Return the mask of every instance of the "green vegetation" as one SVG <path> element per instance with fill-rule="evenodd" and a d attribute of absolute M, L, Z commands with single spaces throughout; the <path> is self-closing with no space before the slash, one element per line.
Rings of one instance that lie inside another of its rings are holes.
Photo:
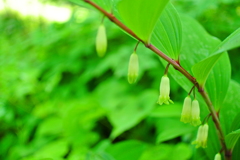
<path fill-rule="evenodd" d="M 129 58 L 133 52 L 137 41 L 127 35 L 115 25 L 105 18 L 104 23 L 107 32 L 108 42 L 107 53 L 103 58 L 99 58 L 96 52 L 95 41 L 98 27 L 102 19 L 102 14 L 90 8 L 86 17 L 79 20 L 78 11 L 84 9 L 71 3 L 73 12 L 71 19 L 63 24 L 47 22 L 40 18 L 27 17 L 23 18 L 13 11 L 2 12 L 0 18 L 0 159 L 5 160 L 142 160 L 212 160 L 221 149 L 213 121 L 209 118 L 209 138 L 206 149 L 197 149 L 191 143 L 196 139 L 197 127 L 182 123 L 180 119 L 183 101 L 187 94 L 185 90 L 189 90 L 192 86 L 186 78 L 182 80 L 182 75 L 175 76 L 176 71 L 171 67 L 169 76 L 171 83 L 171 99 L 175 104 L 159 106 L 157 102 L 159 94 L 159 84 L 164 72 L 166 62 L 161 63 L 158 56 L 146 48 L 143 44 L 139 44 L 137 51 L 139 62 L 139 71 L 137 83 L 129 85 L 127 78 Z M 203 42 L 213 48 L 221 42 L 208 34 L 210 34 L 223 40 L 240 26 L 240 2 L 236 0 L 209 1 L 211 0 L 181 1 L 172 2 L 180 14 L 180 18 L 183 23 L 182 29 L 183 41 L 183 51 L 189 55 L 194 54 Z M 220 59 L 215 68 L 225 64 L 223 71 L 215 71 L 209 75 L 210 79 L 206 84 L 207 90 L 218 110 L 221 106 L 220 117 L 224 134 L 226 135 L 233 131 L 228 137 L 228 146 L 235 147 L 233 153 L 233 160 L 237 160 L 240 155 L 240 141 L 236 142 L 234 137 L 239 136 L 240 100 L 239 48 L 228 51 L 231 63 L 229 63 L 227 53 Z M 187 35 L 189 31 L 203 33 L 207 38 L 200 40 L 198 45 L 195 41 L 190 42 Z M 190 72 L 192 66 L 210 55 L 210 53 L 203 53 L 203 58 L 193 57 L 189 66 L 186 62 L 187 57 L 182 64 Z M 203 100 L 197 94 L 201 108 L 201 119 L 203 120 L 209 112 Z M 212 77 L 222 74 L 227 77 L 213 86 Z M 152 28 L 151 23 L 147 35 L 141 35 L 147 40 Z M 218 93 L 209 89 L 215 87 Z M 192 16 L 195 20 L 191 19 L 185 15 Z"/>

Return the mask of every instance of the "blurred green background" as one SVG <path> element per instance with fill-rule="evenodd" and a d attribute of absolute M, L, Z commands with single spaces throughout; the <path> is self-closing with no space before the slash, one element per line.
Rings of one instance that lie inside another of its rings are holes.
<path fill-rule="evenodd" d="M 81 8 L 69 2 L 63 1 L 41 1 L 44 5 L 49 4 L 69 8 L 72 14 L 66 22 L 56 22 L 47 20 L 40 16 L 24 16 L 6 6 L 7 8 L 1 10 L 0 17 L 0 159 L 7 160 L 36 160 L 41 159 L 48 160 L 53 159 L 59 160 L 63 159 L 74 160 L 100 160 L 104 159 L 111 160 L 150 160 L 162 160 L 166 159 L 173 160 L 181 160 L 194 159 L 195 155 L 191 142 L 195 137 L 196 128 L 180 123 L 179 118 L 182 100 L 188 94 L 171 78 L 171 99 L 175 102 L 170 113 L 165 111 L 165 106 L 158 106 L 156 102 L 158 97 L 159 83 L 164 70 L 157 56 L 140 45 L 137 51 L 140 62 L 140 74 L 138 82 L 133 85 L 127 83 L 127 74 L 128 60 L 135 46 L 136 42 L 125 34 L 117 27 L 106 19 L 105 23 L 108 35 L 108 50 L 105 58 L 99 58 L 95 51 L 95 41 L 96 33 L 102 17 L 97 11 Z M 176 0 L 172 2 L 180 13 L 184 13 L 197 19 L 206 29 L 209 33 L 223 40 L 227 36 L 240 27 L 240 2 L 236 0 L 206 0 L 184 1 Z M 240 49 L 230 50 L 230 57 L 232 65 L 232 78 L 240 83 L 240 75 L 238 71 Z M 172 128 L 179 128 L 179 133 L 173 132 Z M 162 143 L 156 145 L 156 141 Z"/>

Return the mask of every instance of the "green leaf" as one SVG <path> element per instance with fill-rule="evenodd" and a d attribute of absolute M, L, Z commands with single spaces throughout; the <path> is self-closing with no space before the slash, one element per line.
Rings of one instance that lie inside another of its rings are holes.
<path fill-rule="evenodd" d="M 187 160 L 191 158 L 192 152 L 189 146 L 183 143 L 180 143 L 176 145 L 162 144 L 161 144 L 154 146 L 149 147 L 148 149 L 144 151 L 139 160 L 175 160 Z"/>
<path fill-rule="evenodd" d="M 95 3 L 105 10 L 109 12 L 111 11 L 113 3 L 113 0 L 93 0 L 91 1 Z M 94 8 L 87 3 L 83 1 L 85 0 L 68 0 L 80 6 L 87 8 L 92 8 L 92 9 Z M 95 11 L 95 8 L 94 9 Z"/>
<path fill-rule="evenodd" d="M 192 68 L 193 73 L 195 77 L 201 86 L 204 86 L 207 79 L 212 69 L 217 62 L 223 54 L 226 51 L 237 47 L 240 46 L 240 28 L 234 32 L 229 36 L 221 43 L 220 43 L 212 53 L 213 55 L 194 65 Z"/>
<path fill-rule="evenodd" d="M 240 122 L 239 124 L 240 120 L 240 111 L 235 117 L 233 121 L 231 126 L 231 130 L 235 130 L 239 128 L 240 128 Z"/>
<path fill-rule="evenodd" d="M 156 102 L 158 94 L 154 89 L 154 91 L 150 90 L 146 91 L 141 94 L 135 96 L 129 95 L 127 96 L 122 93 L 128 93 L 127 88 L 130 86 L 126 83 L 122 83 L 118 80 L 110 80 L 103 83 L 102 83 L 98 87 L 96 91 L 97 96 L 99 96 L 99 98 L 100 104 L 108 110 L 107 117 L 112 125 L 113 129 L 111 133 L 110 138 L 114 139 L 115 138 L 127 130 L 131 128 L 137 124 L 147 116 L 152 110 Z M 111 89 L 111 94 L 102 94 L 108 91 L 110 91 Z"/>
<path fill-rule="evenodd" d="M 166 144 L 160 144 L 156 146 L 152 146 L 145 150 L 141 156 L 139 160 L 161 160 L 168 159 L 173 149 L 173 146 Z"/>
<path fill-rule="evenodd" d="M 227 146 L 229 149 L 233 149 L 240 136 L 240 129 L 237 130 L 232 132 L 226 136 L 226 140 Z"/>
<path fill-rule="evenodd" d="M 144 92 L 143 94 L 137 97 L 130 97 L 130 96 L 124 99 L 122 99 L 121 106 L 120 106 L 112 111 L 108 116 L 109 119 L 114 128 L 113 128 L 112 132 L 110 136 L 113 139 L 120 135 L 120 134 L 136 125 L 150 113 L 153 107 L 156 102 L 156 97 L 157 99 L 155 92 Z M 145 100 L 148 99 L 147 101 Z"/>
<path fill-rule="evenodd" d="M 215 65 L 213 69 L 210 73 L 205 87 L 207 91 L 216 110 L 217 110 L 223 106 L 224 105 L 222 105 L 227 93 L 229 86 L 231 74 L 231 67 L 228 55 L 227 53 L 224 53 Z"/>
<path fill-rule="evenodd" d="M 86 156 L 86 159 L 84 160 L 115 160 L 113 157 L 106 153 L 102 152 L 96 152 L 98 153 L 94 152 L 88 152 Z"/>
<path fill-rule="evenodd" d="M 232 154 L 232 160 L 239 160 L 240 154 L 239 149 L 240 151 L 240 141 L 237 141 L 237 142 L 234 147 Z"/>
<path fill-rule="evenodd" d="M 194 130 L 195 128 L 192 126 L 188 124 L 183 124 L 185 123 L 180 122 L 180 118 L 171 118 L 173 119 L 165 118 L 159 118 L 157 122 L 157 126 L 158 132 L 159 133 L 157 137 L 157 143 L 160 143 L 177 137 L 181 135 L 186 134 Z"/>
<path fill-rule="evenodd" d="M 186 69 L 188 72 L 192 74 L 191 70 L 192 66 L 210 55 L 210 51 L 214 49 L 217 45 L 219 45 L 220 41 L 214 37 L 213 37 L 207 33 L 205 29 L 195 20 L 190 17 L 184 15 L 180 15 L 180 17 L 182 24 L 182 46 L 180 54 L 180 60 L 179 60 L 182 67 Z M 188 92 L 192 87 L 192 83 L 191 83 L 181 74 L 176 70 L 174 68 L 170 67 L 170 72 L 174 79 Z M 162 61 L 164 65 L 168 64 L 164 61 Z"/>
<path fill-rule="evenodd" d="M 39 158 L 37 159 L 46 158 L 51 158 L 55 159 L 63 157 L 67 152 L 68 150 L 68 145 L 67 141 L 63 140 L 59 140 L 57 141 L 56 141 L 49 143 L 38 150 L 34 155 L 34 157 Z"/>
<path fill-rule="evenodd" d="M 129 140 L 127 141 L 123 141 L 110 146 L 106 150 L 106 152 L 113 156 L 116 160 L 135 160 L 139 159 L 144 150 L 146 150 L 148 146 L 148 145 L 142 142 L 133 140 Z"/>
<path fill-rule="evenodd" d="M 237 30 L 228 37 L 221 43 L 217 46 L 215 50 L 211 56 L 196 64 L 192 67 L 192 70 L 195 77 L 201 86 L 204 86 L 207 79 L 212 69 L 217 62 L 223 54 L 226 51 L 237 47 L 240 46 L 240 28 Z M 224 67 L 221 68 L 224 69 Z"/>
<path fill-rule="evenodd" d="M 224 101 L 223 106 L 220 110 L 220 119 L 221 125 L 226 136 L 227 134 L 229 135 L 235 132 L 231 132 L 234 131 L 239 130 L 240 126 L 240 122 L 239 124 L 240 118 L 240 84 L 232 80 L 231 79 L 228 91 L 226 97 Z M 239 151 L 240 147 L 240 141 L 237 141 L 235 145 L 234 144 L 233 157 L 234 160 L 238 160 L 240 155 Z M 230 139 L 228 143 L 230 142 L 231 143 L 227 145 L 229 146 L 233 145 L 233 143 L 231 144 L 232 141 L 235 135 L 233 135 L 233 138 L 229 137 Z"/>
<path fill-rule="evenodd" d="M 240 28 L 237 29 L 237 30 L 230 35 L 221 43 L 220 44 L 216 49 L 217 50 L 213 53 L 216 54 L 221 53 L 226 51 L 229 50 L 233 49 L 240 46 Z"/>
<path fill-rule="evenodd" d="M 100 6 L 107 11 L 110 12 L 112 8 L 113 0 L 91 0 Z"/>
<path fill-rule="evenodd" d="M 199 84 L 203 87 L 204 86 L 209 74 L 210 74 L 210 72 L 213 67 L 219 59 L 220 58 L 222 54 L 218 54 L 213 56 L 212 56 L 198 63 L 193 66 L 192 71 Z"/>
<path fill-rule="evenodd" d="M 180 117 L 182 109 L 182 104 L 178 103 L 173 103 L 175 104 L 170 104 L 169 107 L 163 106 L 159 106 L 153 110 L 149 116 L 154 117 L 162 118 L 167 117 L 181 118 Z"/>
<path fill-rule="evenodd" d="M 240 117 L 240 84 L 232 80 L 230 82 L 229 89 L 228 89 L 226 97 L 224 101 L 223 106 L 220 110 L 220 121 L 223 127 L 225 134 L 227 134 L 231 132 L 240 128 L 240 123 L 239 125 Z"/>
<path fill-rule="evenodd" d="M 189 160 L 191 158 L 192 152 L 192 151 L 188 145 L 184 143 L 180 143 L 174 146 L 174 147 L 171 155 L 169 155 L 169 159 L 172 160 Z"/>
<path fill-rule="evenodd" d="M 154 46 L 161 50 L 162 52 L 175 60 L 178 60 L 182 43 L 182 26 L 179 15 L 178 14 L 176 10 L 171 3 L 169 3 L 164 10 L 161 15 L 155 27 L 152 35 L 151 42 Z"/>
<path fill-rule="evenodd" d="M 118 12 L 124 24 L 129 28 L 141 39 L 145 42 L 149 43 L 152 32 L 162 12 L 169 0 L 160 0 L 162 1 L 156 0 L 147 0 L 149 1 L 143 0 L 130 0 L 132 1 L 126 0 L 122 0 L 117 4 Z"/>

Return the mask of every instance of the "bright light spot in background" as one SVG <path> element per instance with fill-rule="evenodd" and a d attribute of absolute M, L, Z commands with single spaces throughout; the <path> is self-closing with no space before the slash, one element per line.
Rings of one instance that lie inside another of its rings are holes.
<path fill-rule="evenodd" d="M 51 4 L 43 4 L 41 3 L 37 0 L 6 0 L 6 3 L 2 2 L 5 0 L 0 0 L 0 11 L 4 10 L 5 8 L 6 7 L 18 12 L 22 15 L 25 16 L 29 16 L 42 17 L 46 19 L 46 20 L 60 22 L 64 22 L 68 21 L 71 16 L 72 12 L 70 8 L 68 7 L 59 6 L 55 6 Z M 85 13 L 83 14 L 84 10 L 80 13 L 82 14 L 86 16 L 87 13 Z M 85 12 L 87 12 L 88 11 L 86 9 Z"/>

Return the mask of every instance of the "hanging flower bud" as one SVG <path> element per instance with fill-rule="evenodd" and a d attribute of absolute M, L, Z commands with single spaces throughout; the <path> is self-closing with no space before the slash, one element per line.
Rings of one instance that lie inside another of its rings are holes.
<path fill-rule="evenodd" d="M 135 51 L 131 54 L 131 56 L 130 57 L 128 69 L 128 82 L 131 84 L 135 83 L 136 81 L 137 80 L 139 67 L 138 56 Z"/>
<path fill-rule="evenodd" d="M 199 103 L 195 98 L 192 103 L 192 110 L 191 123 L 193 126 L 197 126 L 201 124 L 200 116 L 200 112 Z"/>
<path fill-rule="evenodd" d="M 197 139 L 193 142 L 192 143 L 192 144 L 196 144 L 196 148 L 203 147 L 201 148 L 206 148 L 207 146 L 208 131 L 209 127 L 208 124 L 203 124 L 205 125 L 201 125 L 198 130 L 197 137 Z"/>
<path fill-rule="evenodd" d="M 103 57 L 104 56 L 107 49 L 107 39 L 105 27 L 103 24 L 101 24 L 98 29 L 96 40 L 96 50 L 99 57 Z"/>
<path fill-rule="evenodd" d="M 219 153 L 218 152 L 215 156 L 214 160 L 221 160 L 221 154 Z"/>
<path fill-rule="evenodd" d="M 172 99 L 171 101 L 169 94 L 170 96 L 170 83 L 169 79 L 167 75 L 165 75 L 161 78 L 160 87 L 160 95 L 157 103 L 161 105 L 163 104 L 163 103 L 168 105 L 170 103 L 168 102 L 173 103 Z"/>
<path fill-rule="evenodd" d="M 185 123 L 189 123 L 191 122 L 192 112 L 192 108 L 191 104 L 192 106 L 192 101 L 190 97 L 191 96 L 187 96 L 184 100 L 183 108 L 182 110 L 181 117 L 180 121 L 181 121 Z"/>

